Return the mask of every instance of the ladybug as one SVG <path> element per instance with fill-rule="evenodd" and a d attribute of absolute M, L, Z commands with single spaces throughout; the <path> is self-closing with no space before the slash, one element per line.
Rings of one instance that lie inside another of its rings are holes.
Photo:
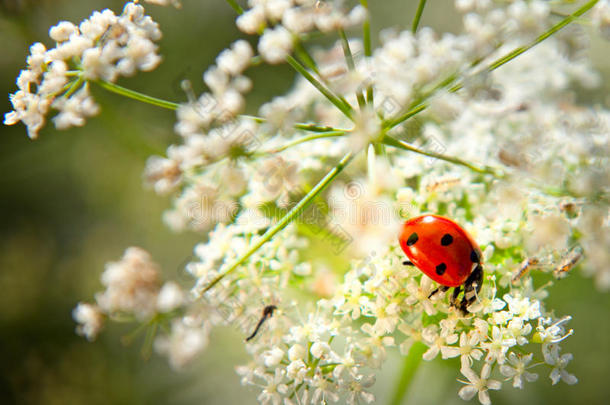
<path fill-rule="evenodd" d="M 451 304 L 466 314 L 466 309 L 475 299 L 481 288 L 483 279 L 482 254 L 477 242 L 459 225 L 450 219 L 439 215 L 427 214 L 407 220 L 402 226 L 399 237 L 399 244 L 409 259 L 402 264 L 415 266 L 432 279 L 441 285 L 429 295 L 429 299 L 438 292 L 444 292 L 454 287 Z M 463 286 L 464 294 L 462 300 L 458 304 L 458 297 Z"/>

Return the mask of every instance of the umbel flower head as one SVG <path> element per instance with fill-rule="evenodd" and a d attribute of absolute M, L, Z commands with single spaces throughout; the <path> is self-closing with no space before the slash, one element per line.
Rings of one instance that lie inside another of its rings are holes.
<path fill-rule="evenodd" d="M 157 67 L 161 60 L 154 42 L 161 38 L 161 32 L 155 22 L 149 17 L 145 15 L 143 7 L 130 1 L 125 6 L 122 14 L 117 16 L 109 9 L 94 13 L 87 19 L 76 25 L 67 21 L 62 21 L 50 29 L 49 34 L 56 46 L 49 49 L 39 42 L 32 45 L 27 60 L 27 69 L 22 70 L 17 80 L 18 91 L 10 96 L 14 111 L 5 114 L 4 124 L 11 125 L 21 121 L 25 124 L 30 138 L 37 138 L 51 110 L 58 111 L 53 119 L 56 129 L 62 129 L 84 125 L 86 118 L 96 115 L 99 111 L 99 107 L 90 95 L 88 82 L 99 80 L 113 82 L 120 76 L 133 76 L 138 70 L 149 71 Z"/>
<path fill-rule="evenodd" d="M 372 403 L 377 372 L 391 355 L 437 362 L 460 357 L 454 376 L 465 384 L 456 394 L 463 399 L 491 403 L 493 392 L 509 384 L 522 389 L 547 371 L 552 384 L 578 382 L 567 369 L 573 354 L 562 352 L 561 343 L 574 332 L 566 326 L 571 317 L 558 315 L 545 302 L 555 282 L 568 283 L 575 267 L 581 267 L 601 291 L 610 289 L 609 251 L 609 111 L 601 107 L 587 108 L 570 95 L 575 87 L 597 88 L 601 78 L 579 51 L 583 44 L 563 28 L 595 6 L 592 23 L 604 31 L 607 0 L 587 1 L 566 18 L 552 9 L 556 4 L 537 0 L 503 2 L 456 0 L 454 13 L 462 18 L 462 29 L 455 35 L 418 27 L 424 1 L 409 30 L 383 30 L 378 48 L 372 49 L 367 1 L 353 7 L 342 1 L 286 0 L 249 0 L 245 9 L 233 0 L 227 1 L 237 13 L 236 25 L 244 34 L 258 36 L 256 46 L 241 38 L 221 52 L 202 77 L 207 89 L 199 96 L 184 82 L 188 100 L 179 105 L 111 85 L 118 76 L 154 68 L 159 60 L 154 43 L 161 33 L 138 5 L 128 3 L 121 17 L 104 10 L 77 27 L 62 22 L 50 32 L 59 45 L 51 50 L 35 45 L 6 123 L 24 121 L 35 136 L 50 107 L 59 109 L 56 126 L 81 125 L 94 108 L 87 91 L 89 82 L 103 83 L 107 90 L 176 110 L 176 143 L 147 162 L 144 179 L 157 193 L 171 195 L 172 205 L 163 218 L 174 231 L 191 230 L 203 236 L 186 268 L 194 280 L 188 295 L 174 281 L 161 282 L 160 270 L 147 251 L 131 247 L 118 262 L 109 264 L 101 279 L 105 290 L 95 296 L 95 304 L 80 303 L 74 312 L 78 332 L 93 340 L 107 321 L 127 319 L 149 325 L 158 333 L 153 347 L 176 368 L 184 367 L 210 344 L 209 334 L 215 327 L 232 326 L 246 339 L 245 346 L 251 361 L 236 368 L 243 384 L 258 388 L 258 401 L 264 404 Z M 478 241 L 485 270 L 481 288 L 454 295 L 414 267 L 407 267 L 397 241 L 400 223 L 427 212 L 450 217 Z M 300 75 L 291 89 L 257 108 L 247 105 L 247 94 L 254 87 L 247 70 L 258 63 L 286 63 Z M 312 51 L 307 41 L 318 32 L 339 40 Z M 346 28 L 362 27 L 362 39 L 347 37 Z M 452 304 L 470 293 L 462 309 Z"/>

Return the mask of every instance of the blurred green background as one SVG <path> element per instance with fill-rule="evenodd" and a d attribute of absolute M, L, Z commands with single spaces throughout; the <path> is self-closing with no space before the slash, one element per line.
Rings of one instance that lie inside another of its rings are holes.
<path fill-rule="evenodd" d="M 100 289 L 99 278 L 105 262 L 118 259 L 127 246 L 136 245 L 148 249 L 163 267 L 166 278 L 176 278 L 188 287 L 189 281 L 182 269 L 201 234 L 173 234 L 162 225 L 161 214 L 170 201 L 142 188 L 142 174 L 146 157 L 161 152 L 178 138 L 173 134 L 174 113 L 139 103 L 93 88 L 94 96 L 102 107 L 102 114 L 90 120 L 85 127 L 59 132 L 48 124 L 37 141 L 28 140 L 24 126 L 0 127 L 0 402 L 6 404 L 198 404 L 255 403 L 255 393 L 241 386 L 233 367 L 246 359 L 241 336 L 232 330 L 214 332 L 211 344 L 217 350 L 208 350 L 193 366 L 182 372 L 172 372 L 163 358 L 142 359 L 139 341 L 126 348 L 119 339 L 130 330 L 112 326 L 93 345 L 75 335 L 71 312 L 78 300 L 89 300 Z M 576 275 L 552 288 L 549 304 L 560 314 L 573 314 L 571 325 L 577 332 L 564 346 L 576 357 L 570 369 L 581 381 L 575 386 L 551 386 L 547 375 L 521 392 L 508 386 L 492 397 L 494 404 L 524 403 L 601 404 L 610 402 L 610 295 L 596 292 L 591 281 Z M 219 52 L 240 35 L 234 27 L 234 13 L 223 0 L 186 1 L 182 10 L 147 5 L 147 9 L 165 33 L 160 45 L 164 61 L 156 71 L 120 81 L 125 86 L 178 102 L 186 98 L 178 85 L 182 79 L 190 78 L 197 93 L 202 89 L 201 74 Z M 94 11 L 108 7 L 120 14 L 122 1 L 6 0 L 0 1 L 0 111 L 11 111 L 7 94 L 15 90 L 14 78 L 25 64 L 29 44 L 39 40 L 51 46 L 47 29 L 60 20 L 81 21 Z M 457 396 L 456 366 L 437 361 L 421 365 L 409 398 L 410 404 L 464 403 Z M 251 72 L 256 87 L 249 100 L 252 111 L 263 101 L 291 86 L 293 75 L 286 67 L 259 67 Z M 416 1 L 371 0 L 374 31 L 390 26 L 409 27 Z M 429 2 L 422 21 L 440 30 L 455 30 L 457 21 L 448 0 Z M 604 88 L 589 96 L 602 101 L 609 88 L 610 64 L 608 43 L 594 41 L 592 58 L 606 78 Z M 379 376 L 375 391 L 381 404 L 391 390 L 399 359 L 394 356 Z"/>

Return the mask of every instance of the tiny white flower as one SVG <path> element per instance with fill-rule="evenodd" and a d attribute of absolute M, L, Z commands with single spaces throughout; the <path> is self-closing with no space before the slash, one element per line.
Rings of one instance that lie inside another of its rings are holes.
<path fill-rule="evenodd" d="M 481 343 L 481 347 L 487 351 L 487 355 L 485 360 L 489 363 L 496 361 L 500 364 L 503 364 L 505 360 L 505 356 L 509 348 L 517 344 L 516 339 L 505 335 L 505 330 L 497 326 L 492 326 L 492 334 L 488 342 Z"/>
<path fill-rule="evenodd" d="M 172 367 L 176 369 L 180 369 L 184 367 L 189 363 L 207 346 L 208 342 L 209 328 L 201 324 L 190 325 L 180 320 L 176 320 L 172 322 L 171 332 L 169 336 L 159 336 L 155 341 L 155 347 L 156 351 L 167 356 Z"/>
<path fill-rule="evenodd" d="M 500 371 L 506 378 L 513 378 L 513 387 L 523 389 L 523 385 L 524 381 L 532 382 L 538 380 L 538 374 L 527 372 L 527 365 L 532 361 L 533 353 L 523 356 L 510 352 L 508 358 L 508 364 L 500 365 Z"/>
<path fill-rule="evenodd" d="M 253 51 L 249 43 L 244 40 L 238 40 L 231 45 L 230 49 L 226 49 L 219 54 L 216 61 L 218 67 L 225 72 L 233 76 L 237 76 L 243 72 L 250 64 L 250 61 L 253 55 Z"/>
<path fill-rule="evenodd" d="M 102 284 L 106 285 L 106 290 L 101 293 L 96 294 L 96 302 L 105 313 L 125 312 L 143 320 L 151 316 L 156 310 L 157 298 L 160 286 L 159 279 L 159 266 L 152 259 L 149 253 L 140 248 L 132 247 L 126 250 L 120 261 L 108 263 L 104 272 L 101 277 Z"/>
<path fill-rule="evenodd" d="M 492 367 L 489 363 L 485 363 L 482 368 L 480 377 L 468 366 L 462 365 L 461 372 L 468 380 L 468 382 L 460 381 L 468 385 L 461 388 L 458 394 L 463 400 L 471 400 L 477 393 L 479 401 L 482 405 L 490 405 L 491 401 L 489 395 L 488 390 L 499 390 L 501 387 L 501 382 L 495 380 L 489 379 Z"/>
<path fill-rule="evenodd" d="M 514 337 L 518 345 L 524 345 L 529 342 L 527 336 L 531 333 L 532 329 L 532 325 L 523 321 L 523 318 L 517 317 L 512 319 L 511 319 L 506 327 L 506 331 L 508 335 Z"/>
<path fill-rule="evenodd" d="M 330 346 L 325 342 L 321 342 L 317 341 L 312 344 L 310 350 L 311 353 L 314 358 L 322 358 L 329 354 L 330 350 Z"/>
<path fill-rule="evenodd" d="M 62 42 L 68 40 L 71 35 L 77 33 L 77 27 L 70 22 L 65 21 L 61 21 L 61 22 L 51 28 L 49 32 L 49 36 L 56 42 Z"/>
<path fill-rule="evenodd" d="M 303 360 L 299 359 L 291 362 L 286 368 L 286 375 L 294 380 L 295 384 L 299 384 L 303 381 L 307 374 L 308 369 Z"/>
<path fill-rule="evenodd" d="M 184 293 L 178 284 L 172 281 L 171 281 L 164 284 L 161 288 L 158 295 L 157 300 L 157 309 L 161 312 L 169 312 L 183 305 L 185 301 L 185 297 Z"/>
<path fill-rule="evenodd" d="M 292 52 L 293 40 L 290 32 L 280 25 L 276 26 L 278 27 L 266 29 L 260 39 L 258 45 L 258 50 L 264 60 L 272 64 L 276 64 L 284 62 L 286 57 Z"/>
<path fill-rule="evenodd" d="M 58 98 L 52 103 L 52 107 L 60 112 L 52 119 L 57 129 L 64 129 L 75 126 L 81 126 L 85 124 L 85 118 L 97 115 L 99 111 L 99 107 L 95 102 L 93 98 L 90 94 L 87 86 L 86 85 L 69 98 Z"/>
<path fill-rule="evenodd" d="M 348 275 L 346 280 L 342 285 L 342 291 L 334 298 L 333 302 L 336 308 L 335 313 L 339 315 L 350 315 L 353 320 L 359 319 L 362 311 L 367 305 L 369 301 L 368 297 L 362 295 L 362 284 L 356 277 L 352 277 Z"/>
<path fill-rule="evenodd" d="M 561 380 L 570 385 L 576 384 L 579 380 L 572 374 L 568 373 L 565 369 L 570 361 L 574 358 L 571 353 L 560 355 L 560 350 L 559 345 L 553 344 L 551 345 L 543 346 L 543 353 L 545 362 L 553 367 L 553 368 L 549 376 L 554 386 Z"/>
<path fill-rule="evenodd" d="M 288 357 L 291 362 L 293 362 L 301 359 L 305 359 L 307 352 L 304 346 L 303 346 L 299 344 L 293 344 L 288 351 Z"/>
<path fill-rule="evenodd" d="M 386 357 L 386 347 L 394 346 L 395 344 L 394 338 L 390 336 L 386 336 L 369 323 L 366 323 L 361 326 L 361 330 L 369 336 L 365 338 L 359 343 L 359 347 L 362 353 L 369 362 L 370 367 L 375 368 L 379 367 Z"/>
<path fill-rule="evenodd" d="M 288 391 L 288 388 L 284 382 L 285 378 L 284 370 L 276 367 L 274 375 L 264 374 L 261 376 L 265 379 L 266 383 L 261 393 L 258 397 L 258 400 L 263 404 L 267 404 L 280 405 L 283 395 Z"/>
<path fill-rule="evenodd" d="M 86 337 L 89 341 L 93 341 L 97 336 L 103 327 L 104 325 L 104 315 L 96 305 L 80 302 L 72 312 L 73 319 L 78 323 L 76 330 L 78 334 Z"/>
<path fill-rule="evenodd" d="M 429 361 L 433 359 L 448 345 L 455 344 L 458 340 L 458 335 L 454 333 L 440 332 L 442 333 L 437 332 L 436 327 L 431 326 L 424 329 L 422 333 L 422 337 L 425 344 L 429 346 L 429 349 L 422 356 L 424 360 Z"/>
<path fill-rule="evenodd" d="M 313 28 L 315 15 L 314 13 L 308 10 L 304 10 L 299 8 L 290 8 L 283 14 L 282 19 L 282 25 L 292 32 L 297 33 L 304 33 L 309 31 Z"/>
<path fill-rule="evenodd" d="M 264 8 L 260 6 L 256 6 L 248 10 L 242 14 L 237 18 L 236 23 L 237 27 L 244 33 L 253 35 L 257 33 L 264 28 L 265 24 L 265 12 Z"/>
<path fill-rule="evenodd" d="M 442 359 L 460 356 L 462 365 L 472 366 L 473 360 L 479 360 L 483 357 L 483 352 L 477 348 L 479 343 L 479 337 L 475 332 L 469 335 L 465 332 L 461 332 L 459 342 L 459 347 L 451 346 L 441 346 Z"/>
<path fill-rule="evenodd" d="M 361 400 L 365 403 L 373 403 L 375 400 L 375 396 L 371 393 L 365 390 L 370 387 L 375 383 L 375 378 L 373 374 L 369 376 L 359 376 L 349 383 L 348 388 L 348 395 L 346 401 L 347 404 L 359 404 Z"/>
<path fill-rule="evenodd" d="M 314 392 L 311 399 L 311 403 L 320 404 L 326 403 L 327 401 L 336 402 L 339 400 L 339 396 L 337 393 L 337 385 L 322 376 L 323 375 L 315 374 L 310 385 L 313 390 L 314 388 Z"/>
<path fill-rule="evenodd" d="M 437 310 L 430 298 L 430 294 L 435 288 L 430 278 L 422 275 L 419 286 L 415 280 L 411 279 L 408 283 L 406 287 L 409 294 L 405 300 L 405 303 L 409 305 L 413 305 L 418 303 L 421 304 L 424 310 L 428 315 L 432 315 L 436 314 Z"/>
<path fill-rule="evenodd" d="M 574 333 L 571 328 L 566 334 L 563 324 L 571 320 L 571 316 L 566 316 L 553 323 L 552 322 L 551 318 L 546 318 L 540 317 L 534 338 L 534 341 L 543 344 L 543 350 L 546 345 L 553 345 L 560 342 Z M 551 324 L 547 327 L 544 327 L 548 324 Z"/>
<path fill-rule="evenodd" d="M 274 348 L 268 351 L 264 354 L 264 364 L 268 367 L 273 367 L 278 365 L 282 360 L 284 356 L 284 351 L 277 347 L 274 347 Z"/>
<path fill-rule="evenodd" d="M 503 298 L 508 304 L 509 309 L 514 316 L 520 317 L 525 321 L 538 318 L 541 315 L 540 310 L 540 302 L 536 300 L 531 300 L 526 297 L 524 298 L 517 296 L 514 297 L 506 293 Z"/>

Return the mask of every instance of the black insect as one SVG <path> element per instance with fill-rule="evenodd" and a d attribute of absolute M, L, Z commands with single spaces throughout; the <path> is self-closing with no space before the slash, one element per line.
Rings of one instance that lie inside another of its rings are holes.
<path fill-rule="evenodd" d="M 259 321 L 258 322 L 256 327 L 252 334 L 244 340 L 248 341 L 252 340 L 257 334 L 259 330 L 265 321 L 269 318 L 273 316 L 273 312 L 278 308 L 274 305 L 268 305 L 264 307 L 262 315 Z"/>

